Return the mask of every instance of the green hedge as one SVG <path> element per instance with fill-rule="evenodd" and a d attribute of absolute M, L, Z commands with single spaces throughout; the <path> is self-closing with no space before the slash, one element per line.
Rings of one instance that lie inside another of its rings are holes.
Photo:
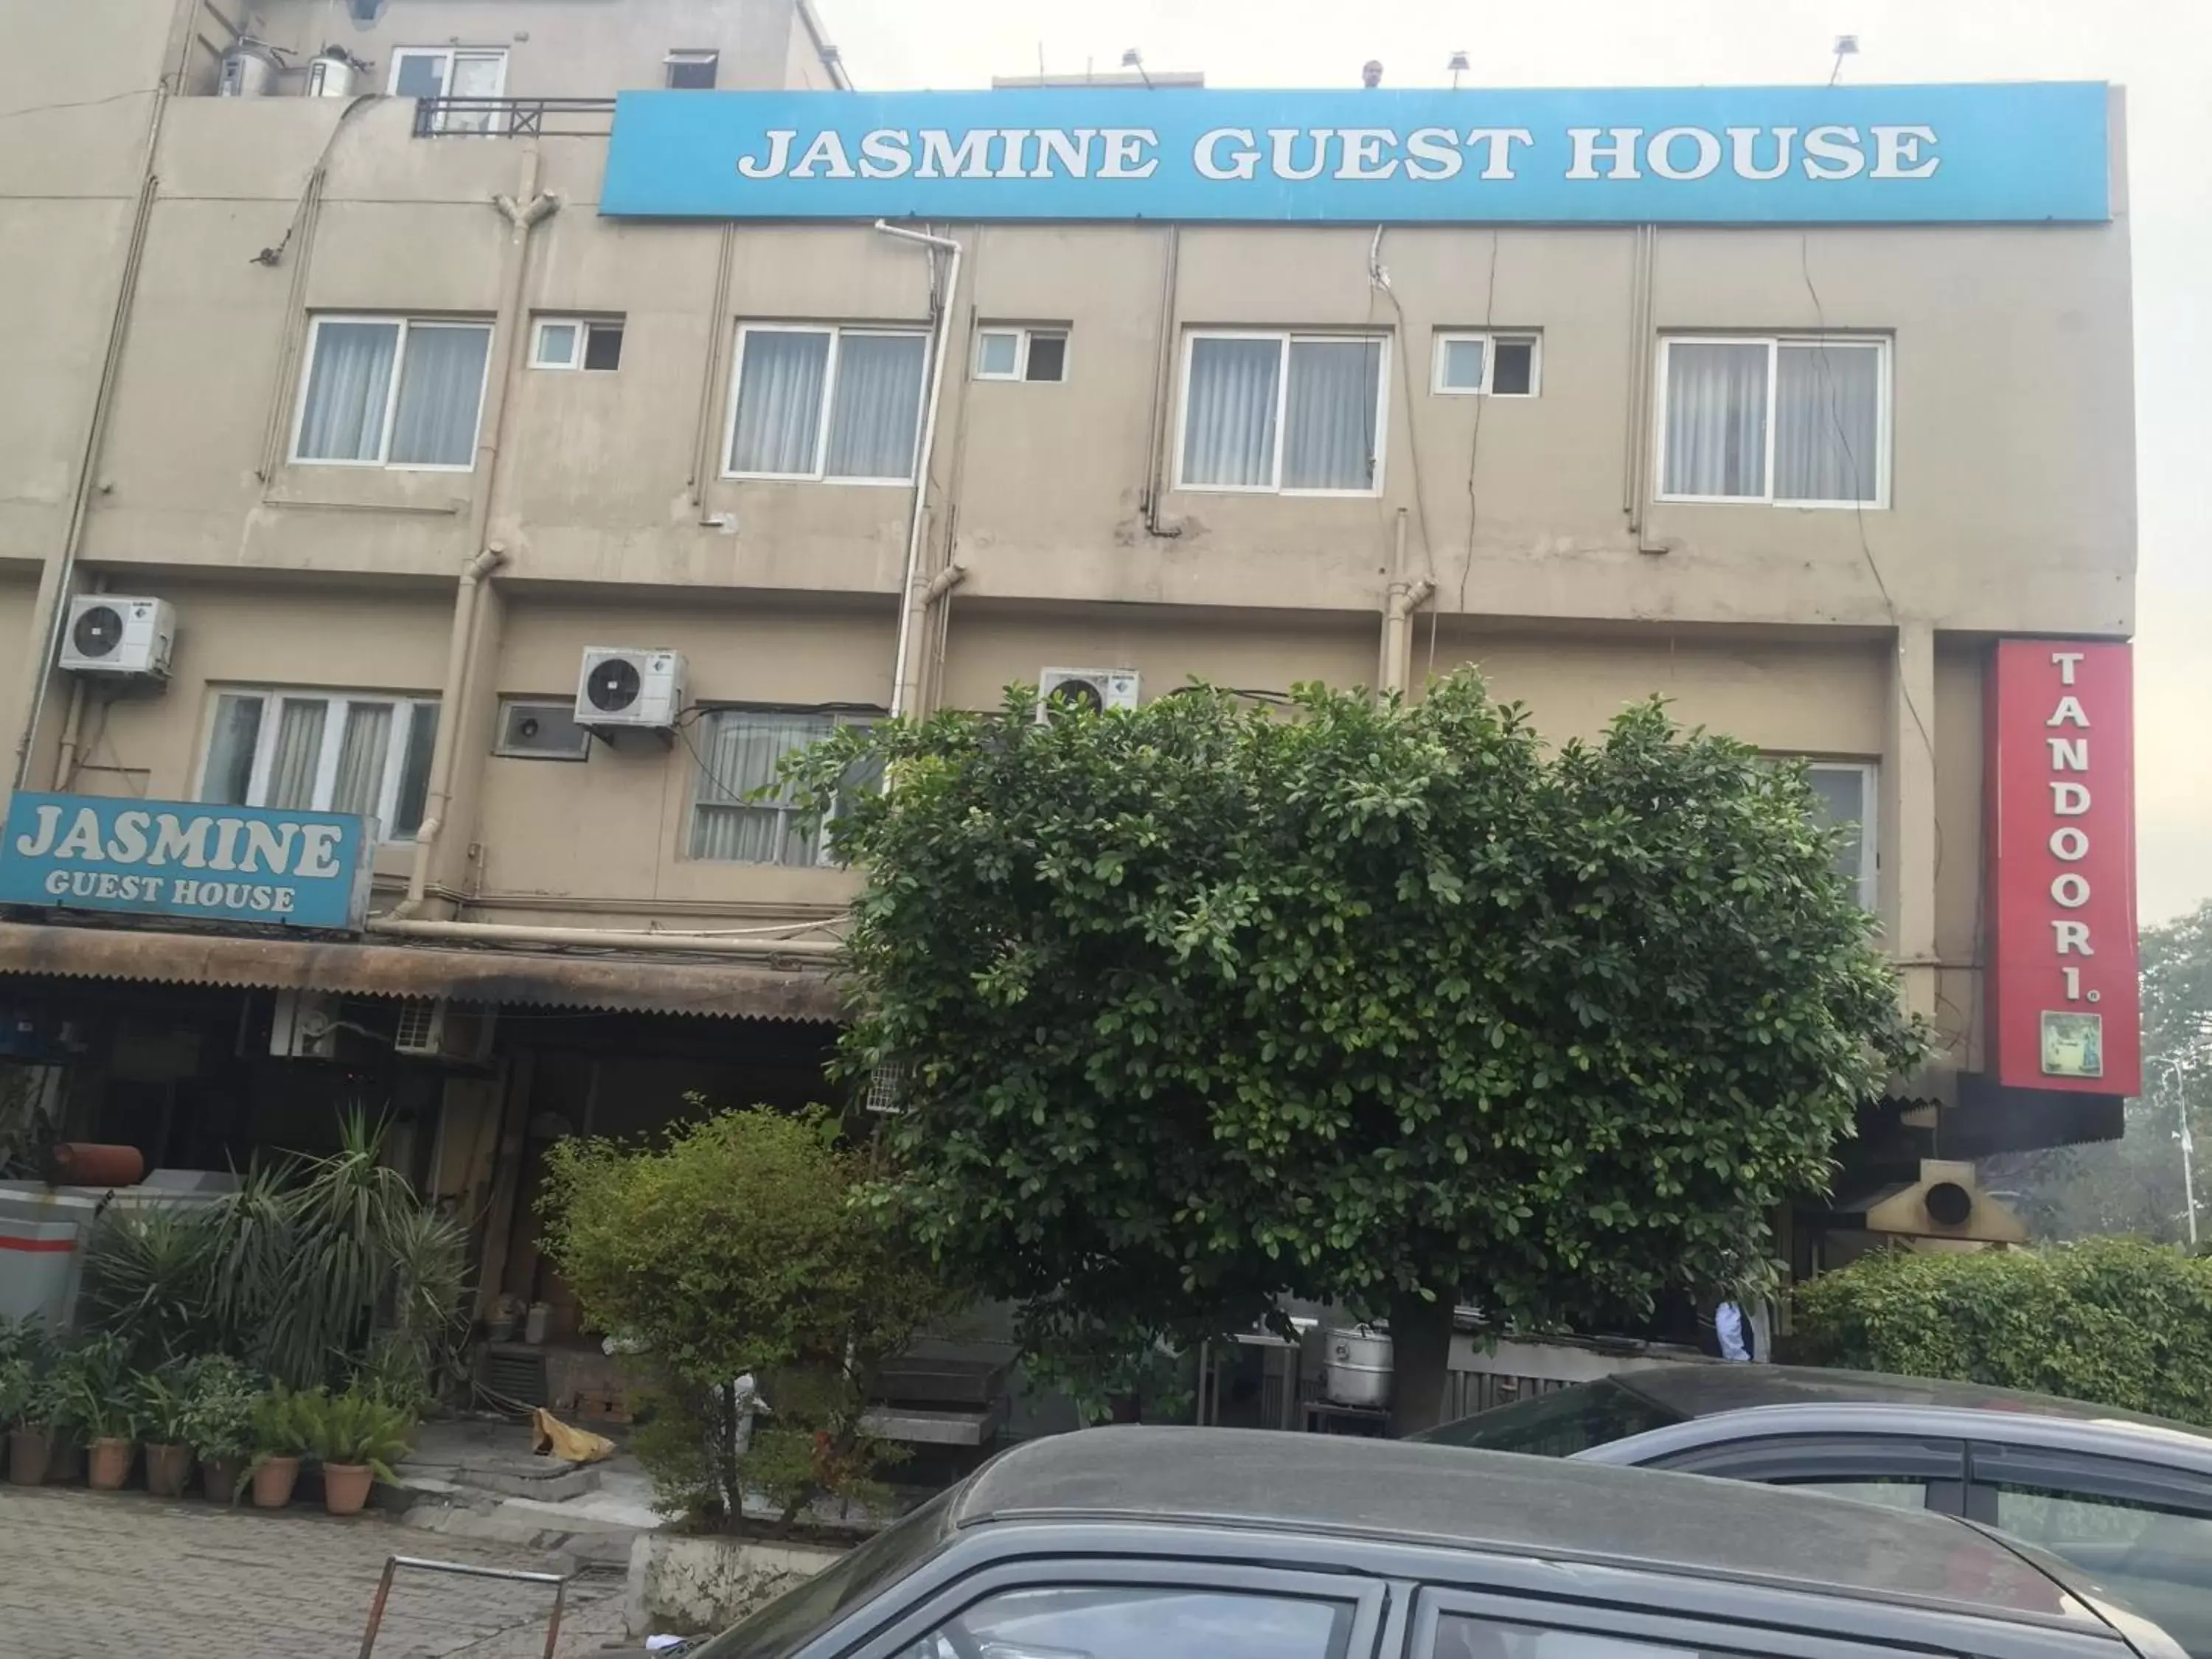
<path fill-rule="evenodd" d="M 2062 1395 L 2212 1426 L 2212 1261 L 2137 1240 L 2107 1238 L 2027 1250 L 1952 1255 L 1884 1251 L 1798 1287 L 1795 1300 L 1799 1355 L 1814 1364 L 1974 1382 Z"/>

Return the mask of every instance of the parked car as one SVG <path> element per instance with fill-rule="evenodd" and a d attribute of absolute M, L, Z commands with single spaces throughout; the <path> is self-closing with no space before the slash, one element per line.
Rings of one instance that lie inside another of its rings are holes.
<path fill-rule="evenodd" d="M 1631 1372 L 1493 1408 L 1414 1437 L 1432 1443 L 1725 1477 L 1963 1516 L 2047 1549 L 2166 1629 L 2196 1659 L 2212 1659 L 2212 1433 L 2180 1424 L 2076 1401 L 1973 1384 L 1782 1366 L 1678 1364 Z"/>
<path fill-rule="evenodd" d="M 1003 1454 L 913 1516 L 697 1650 L 697 1659 L 1922 1659 L 1936 1652 L 2011 1659 L 2179 1659 L 2179 1650 L 2153 1626 L 2085 1592 L 2056 1559 L 1943 1516 L 1882 1511 L 1863 1504 L 1431 1446 L 1250 1431 L 1128 1427 L 1091 1430 L 1031 1442 Z"/>

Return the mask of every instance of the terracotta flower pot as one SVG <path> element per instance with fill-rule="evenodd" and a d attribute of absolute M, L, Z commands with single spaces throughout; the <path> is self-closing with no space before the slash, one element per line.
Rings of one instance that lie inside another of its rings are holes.
<path fill-rule="evenodd" d="M 254 1470 L 252 1480 L 252 1502 L 255 1507 L 274 1509 L 285 1507 L 290 1503 L 300 1468 L 300 1459 L 296 1456 L 265 1458 Z"/>
<path fill-rule="evenodd" d="M 356 1515 L 362 1510 L 373 1486 L 374 1472 L 368 1466 L 324 1463 L 322 1471 L 325 1512 L 336 1516 Z"/>
<path fill-rule="evenodd" d="M 204 1493 L 208 1501 L 234 1506 L 237 1500 L 239 1484 L 245 1468 L 244 1459 L 234 1457 L 208 1457 L 203 1459 L 200 1465 Z"/>
<path fill-rule="evenodd" d="M 118 1491 L 127 1480 L 136 1457 L 137 1443 L 130 1439 L 102 1437 L 92 1440 L 89 1449 L 88 1482 L 93 1490 Z"/>
<path fill-rule="evenodd" d="M 47 1480 L 52 1454 L 52 1440 L 46 1431 L 18 1426 L 9 1435 L 9 1479 L 14 1485 L 39 1486 Z"/>
<path fill-rule="evenodd" d="M 146 1445 L 146 1483 L 149 1494 L 166 1498 L 182 1497 L 194 1467 L 191 1446 L 182 1443 L 149 1444 Z"/>
<path fill-rule="evenodd" d="M 49 1484 L 71 1484 L 84 1474 L 85 1449 L 82 1443 L 72 1436 L 58 1436 L 51 1438 L 46 1478 Z"/>

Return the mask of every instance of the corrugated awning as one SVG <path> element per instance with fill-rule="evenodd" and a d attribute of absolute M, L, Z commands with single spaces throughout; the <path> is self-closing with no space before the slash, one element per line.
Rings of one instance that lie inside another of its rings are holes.
<path fill-rule="evenodd" d="M 510 949 L 363 943 L 0 921 L 0 974 L 276 989 L 303 989 L 368 997 L 445 998 L 477 1003 L 599 1009 L 719 1018 L 837 1023 L 848 1018 L 843 997 L 823 969 L 802 964 Z"/>

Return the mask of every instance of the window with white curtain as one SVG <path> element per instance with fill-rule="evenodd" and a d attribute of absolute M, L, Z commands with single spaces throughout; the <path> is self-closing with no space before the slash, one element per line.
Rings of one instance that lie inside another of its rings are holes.
<path fill-rule="evenodd" d="M 907 484 L 914 477 L 928 342 L 921 330 L 748 324 L 740 327 L 726 457 L 726 477 Z"/>
<path fill-rule="evenodd" d="M 1194 331 L 1186 339 L 1177 486 L 1181 489 L 1372 495 L 1381 490 L 1389 342 L 1382 336 Z"/>
<path fill-rule="evenodd" d="M 295 463 L 465 471 L 473 469 L 491 334 L 489 323 L 327 314 L 316 316 L 310 329 L 291 453 Z"/>
<path fill-rule="evenodd" d="M 374 817 L 382 840 L 412 840 L 422 823 L 439 716 L 438 701 L 375 694 L 258 688 L 222 689 L 215 694 L 197 799 L 203 802 Z"/>
<path fill-rule="evenodd" d="M 1888 342 L 1871 337 L 1670 337 L 1661 343 L 1660 496 L 1668 500 L 1766 501 L 1782 505 L 1880 507 L 1887 501 Z"/>
<path fill-rule="evenodd" d="M 391 56 L 387 94 L 442 101 L 433 109 L 432 129 L 445 133 L 489 133 L 503 131 L 505 112 L 496 105 L 503 98 L 508 57 L 505 48 L 397 47 Z"/>
<path fill-rule="evenodd" d="M 693 859 L 809 867 L 827 860 L 827 848 L 815 815 L 799 811 L 777 775 L 785 757 L 826 738 L 843 724 L 869 724 L 869 717 L 817 712 L 722 708 L 709 710 L 699 722 L 694 750 L 698 769 L 688 855 Z M 878 787 L 873 776 L 854 775 L 839 795 Z M 750 798 L 762 789 L 772 792 L 758 799 Z"/>

